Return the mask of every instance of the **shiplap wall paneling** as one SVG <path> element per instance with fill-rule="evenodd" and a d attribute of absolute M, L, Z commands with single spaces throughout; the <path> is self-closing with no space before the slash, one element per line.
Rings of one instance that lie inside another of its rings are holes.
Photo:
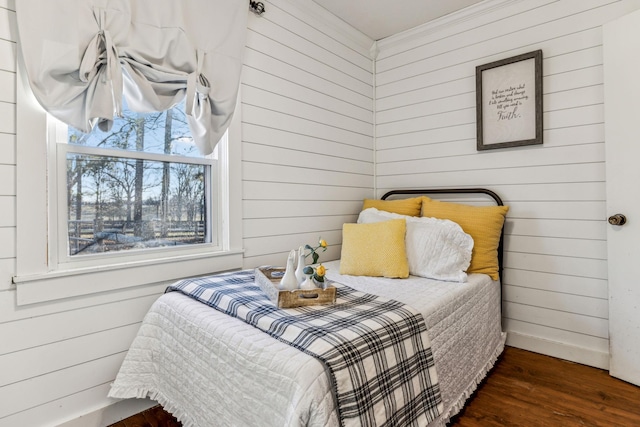
<path fill-rule="evenodd" d="M 0 353 L 0 396 L 6 404 L 0 405 L 0 426 L 23 426 L 53 425 L 115 402 L 106 397 L 109 385 L 112 381 L 146 311 L 166 287 L 167 282 L 126 291 L 67 300 L 53 304 L 39 304 L 34 306 L 16 307 L 13 298 L 0 298 L 0 335 L 4 338 Z"/>
<path fill-rule="evenodd" d="M 283 265 L 290 250 L 306 244 L 315 246 L 320 236 L 328 242 L 329 249 L 321 255 L 321 262 L 340 257 L 342 223 L 355 221 L 364 198 L 373 196 L 374 171 L 373 156 L 373 62 L 369 55 L 371 41 L 352 34 L 348 38 L 325 23 L 336 20 L 311 2 L 304 2 L 307 9 L 303 10 L 286 1 L 276 1 L 267 5 L 269 11 L 261 17 L 250 17 L 242 82 L 243 158 L 243 232 L 246 268 L 267 264 Z M 324 19 L 310 20 L 309 11 Z"/>
<path fill-rule="evenodd" d="M 15 21 L 14 2 L 6 0 L 0 3 L 0 299 L 7 298 L 11 295 L 5 292 L 11 287 L 11 278 L 15 273 L 15 167 L 15 147 L 16 141 L 15 132 L 15 107 L 16 97 L 15 86 L 16 78 Z"/>
<path fill-rule="evenodd" d="M 10 297 L 6 292 L 11 284 L 11 278 L 15 273 L 15 227 L 16 223 L 15 212 L 15 162 L 16 126 L 15 122 L 16 112 L 15 72 L 16 68 L 16 35 L 14 3 L 6 0 L 0 3 L 0 299 Z"/>
<path fill-rule="evenodd" d="M 608 320 L 603 110 L 602 24 L 640 7 L 635 1 L 590 0 L 579 2 L 537 0 L 486 2 L 461 14 L 458 20 L 448 16 L 446 24 L 436 22 L 379 43 L 380 52 L 376 61 L 377 187 L 380 194 L 392 188 L 481 186 L 494 189 L 511 208 L 506 225 L 504 291 L 504 324 L 513 345 L 605 368 L 608 362 Z M 537 49 L 543 50 L 543 87 L 544 145 L 483 152 L 476 152 L 475 95 L 475 66 Z M 492 4 L 503 6 L 488 11 L 482 8 Z"/>
<path fill-rule="evenodd" d="M 277 0 L 266 4 L 268 11 L 261 19 L 250 15 L 243 81 L 243 133 L 245 213 L 244 231 L 249 264 L 283 262 L 281 255 L 303 243 L 314 244 L 320 235 L 332 245 L 321 259 L 326 260 L 339 257 L 341 223 L 354 220 L 363 198 L 373 194 L 373 90 L 372 62 L 367 53 L 372 42 L 308 1 Z M 10 0 L 0 0 L 0 25 L 0 45 L 0 209 L 0 337 L 0 427 L 55 425 L 84 416 L 84 420 L 99 423 L 105 413 L 102 408 L 115 403 L 105 396 L 144 314 L 166 287 L 167 283 L 151 284 L 130 289 L 22 307 L 16 307 L 15 285 L 10 284 L 15 271 L 15 149 L 16 145 L 15 106 L 16 41 L 14 3 Z"/>
<path fill-rule="evenodd" d="M 126 291 L 62 301 L 54 304 L 39 304 L 35 306 L 16 307 L 14 291 L 5 293 L 8 298 L 0 297 L 0 336 L 4 337 L 0 355 L 0 397 L 6 404 L 0 405 L 0 426 L 33 425 L 49 425 L 53 421 L 61 422 L 78 417 L 91 411 L 114 403 L 114 399 L 107 399 L 105 391 L 113 380 L 121 362 L 140 324 L 142 318 L 150 306 L 166 288 L 167 282 Z"/>
<path fill-rule="evenodd" d="M 15 134 L 10 134 L 0 133 L 0 164 L 7 166 L 15 166 L 16 160 L 15 152 L 16 144 L 16 138 Z M 11 179 L 15 180 L 15 176 Z"/>

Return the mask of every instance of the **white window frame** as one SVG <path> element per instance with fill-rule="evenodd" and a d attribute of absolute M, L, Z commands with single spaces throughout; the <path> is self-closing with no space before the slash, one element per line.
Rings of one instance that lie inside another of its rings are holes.
<path fill-rule="evenodd" d="M 171 161 L 211 166 L 211 176 L 207 175 L 211 183 L 207 197 L 207 212 L 211 212 L 212 221 L 207 228 L 211 237 L 216 237 L 214 242 L 180 247 L 154 248 L 111 252 L 87 255 L 72 256 L 68 255 L 68 205 L 66 191 L 62 191 L 67 186 L 66 165 L 68 153 L 92 154 L 129 159 L 138 158 L 147 160 L 164 161 L 168 158 L 166 154 L 141 153 L 133 151 L 80 146 L 67 143 L 68 126 L 47 114 L 49 165 L 49 185 L 48 194 L 53 196 L 49 198 L 49 233 L 51 242 L 57 242 L 57 248 L 50 247 L 49 261 L 52 266 L 57 264 L 60 269 L 68 269 L 117 263 L 132 259 L 141 260 L 153 259 L 162 256 L 177 256 L 189 254 L 198 254 L 204 251 L 214 253 L 224 249 L 224 243 L 220 237 L 222 233 L 222 219 L 224 215 L 219 199 L 224 189 L 225 178 L 219 160 L 213 160 L 213 154 L 206 157 L 184 157 L 175 155 L 171 156 Z M 219 157 L 227 159 L 228 139 L 226 132 L 216 148 Z"/>
<path fill-rule="evenodd" d="M 37 102 L 31 92 L 19 57 L 17 79 L 17 178 L 16 199 L 17 221 L 16 274 L 13 279 L 17 289 L 17 305 L 37 303 L 157 283 L 170 283 L 181 278 L 243 268 L 241 209 L 241 121 L 239 100 L 228 134 L 228 143 L 220 152 L 219 162 L 221 171 L 218 203 L 221 217 L 220 247 L 205 244 L 182 250 L 171 250 L 149 251 L 139 256 L 116 256 L 96 262 L 60 262 L 60 257 L 57 231 L 59 220 L 56 210 L 57 200 L 52 188 L 57 188 L 53 182 L 52 163 L 56 161 L 55 154 L 47 145 L 47 115 Z"/>

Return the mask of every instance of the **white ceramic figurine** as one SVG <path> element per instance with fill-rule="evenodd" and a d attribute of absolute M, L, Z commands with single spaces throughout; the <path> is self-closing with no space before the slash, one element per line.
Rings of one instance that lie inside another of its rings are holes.
<path fill-rule="evenodd" d="M 306 277 L 304 273 L 305 262 L 304 247 L 300 246 L 297 253 L 298 255 L 297 267 L 295 273 L 296 278 L 299 284 L 303 283 Z"/>
<path fill-rule="evenodd" d="M 294 290 L 298 288 L 298 281 L 295 274 L 295 266 L 296 252 L 295 250 L 291 250 L 288 256 L 286 268 L 285 272 L 281 280 L 279 288 L 285 290 Z"/>

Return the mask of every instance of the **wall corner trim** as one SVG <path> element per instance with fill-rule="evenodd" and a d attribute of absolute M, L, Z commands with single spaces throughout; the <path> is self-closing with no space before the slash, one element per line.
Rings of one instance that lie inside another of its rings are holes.
<path fill-rule="evenodd" d="M 376 41 L 374 41 L 371 46 L 369 50 L 370 54 L 370 57 L 375 61 L 380 51 L 379 47 L 378 46 L 378 42 Z"/>
<path fill-rule="evenodd" d="M 461 10 L 425 23 L 421 25 L 377 41 L 379 49 L 388 49 L 416 38 L 422 37 L 428 34 L 438 32 L 444 27 L 454 25 L 478 17 L 478 16 L 494 12 L 497 9 L 513 4 L 521 2 L 524 0 L 487 0 L 475 4 Z"/>

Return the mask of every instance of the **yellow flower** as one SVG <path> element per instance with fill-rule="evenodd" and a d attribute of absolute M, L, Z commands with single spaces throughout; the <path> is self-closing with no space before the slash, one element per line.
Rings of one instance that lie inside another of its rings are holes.
<path fill-rule="evenodd" d="M 315 264 L 318 262 L 319 254 L 316 252 L 321 248 L 323 252 L 327 250 L 327 246 L 328 246 L 327 242 L 323 239 L 319 238 L 318 242 L 318 246 L 314 248 L 309 245 L 305 245 L 305 250 L 309 250 L 309 254 L 305 254 L 305 258 L 310 255 L 312 256 L 312 263 Z"/>
<path fill-rule="evenodd" d="M 316 268 L 316 274 L 319 276 L 324 276 L 326 272 L 326 271 L 325 267 L 321 264 Z"/>

